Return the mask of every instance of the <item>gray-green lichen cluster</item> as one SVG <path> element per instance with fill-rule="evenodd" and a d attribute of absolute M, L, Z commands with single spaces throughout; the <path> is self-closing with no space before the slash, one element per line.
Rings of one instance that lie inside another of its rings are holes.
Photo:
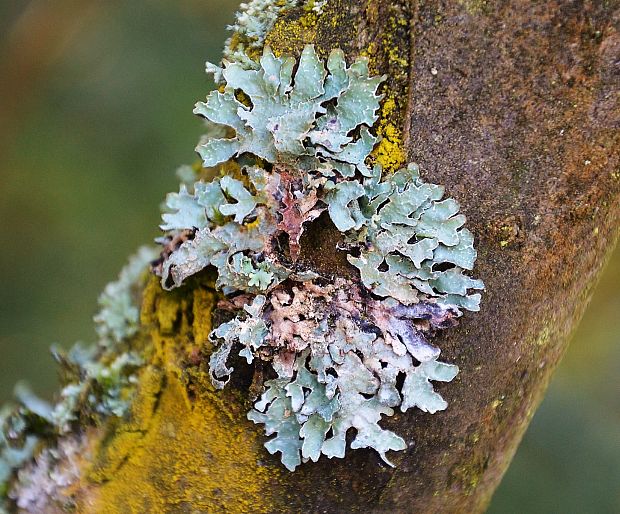
<path fill-rule="evenodd" d="M 158 256 L 154 248 L 142 247 L 129 261 L 120 274 L 117 281 L 108 284 L 99 299 L 100 312 L 94 318 L 99 339 L 97 344 L 87 347 L 77 344 L 67 353 L 55 348 L 53 354 L 63 367 L 65 380 L 59 399 L 53 404 L 39 398 L 24 384 L 18 384 L 14 391 L 19 404 L 15 407 L 4 407 L 0 413 L 0 498 L 6 501 L 9 497 L 17 507 L 27 512 L 41 512 L 39 506 L 46 496 L 51 497 L 76 478 L 77 468 L 70 463 L 80 451 L 81 439 L 79 435 L 72 435 L 78 421 L 83 421 L 82 426 L 112 416 L 123 416 L 130 403 L 135 379 L 133 372 L 143 363 L 139 352 L 133 349 L 130 340 L 138 331 L 139 313 L 138 306 L 149 263 Z M 20 471 L 9 490 L 9 486 L 16 470 Z M 61 436 L 58 448 L 54 442 Z M 57 469 L 56 465 L 70 468 Z"/>
<path fill-rule="evenodd" d="M 257 63 L 247 55 L 255 51 L 260 51 L 264 44 L 266 34 L 272 29 L 281 11 L 294 6 L 298 3 L 297 0 L 252 0 L 246 3 L 242 3 L 236 15 L 235 23 L 227 28 L 234 32 L 234 36 L 227 41 L 224 50 L 224 59 L 238 63 L 247 68 L 255 68 Z"/>
<path fill-rule="evenodd" d="M 208 122 L 210 136 L 203 137 L 197 148 L 206 169 L 233 161 L 235 173 L 192 184 L 186 172 L 180 192 L 168 195 L 163 222 L 165 252 L 157 269 L 165 289 L 181 286 L 185 279 L 212 265 L 218 272 L 217 284 L 228 298 L 220 307 L 229 320 L 216 328 L 211 337 L 217 348 L 209 360 L 213 385 L 224 387 L 233 371 L 233 352 L 251 364 L 257 359 L 271 364 L 272 377 L 248 418 L 264 425 L 267 435 L 276 435 L 265 444 L 270 453 L 280 452 L 283 464 L 292 470 L 303 461 L 345 456 L 347 432 L 355 429 L 351 448 L 374 448 L 386 462 L 386 451 L 406 448 L 403 438 L 379 426 L 380 418 L 415 407 L 431 413 L 447 408 L 446 402 L 433 390 L 432 381 L 451 381 L 458 367 L 438 361 L 440 350 L 429 342 L 436 331 L 453 325 L 463 309 L 478 311 L 483 283 L 468 276 L 476 258 L 472 234 L 463 227 L 465 220 L 453 198 L 443 199 L 444 188 L 421 181 L 418 168 L 412 164 L 387 177 L 369 155 L 379 139 L 372 133 L 381 98 L 377 92 L 383 77 L 370 77 L 365 59 L 359 59 L 347 67 L 342 51 L 332 51 L 325 65 L 311 46 L 305 47 L 298 62 L 289 56 L 277 57 L 266 47 L 258 63 L 224 62 L 223 67 L 208 65 L 220 87 L 194 110 Z M 318 216 L 327 217 L 342 236 L 338 249 L 359 272 L 359 280 L 323 274 L 300 259 L 301 236 Z"/>
<path fill-rule="evenodd" d="M 198 102 L 194 112 L 214 124 L 233 130 L 235 136 L 228 138 L 212 138 L 202 141 L 197 148 L 205 166 L 213 166 L 235 156 L 250 154 L 273 164 L 288 164 L 318 176 L 331 176 L 338 174 L 344 177 L 353 177 L 357 170 L 369 177 L 371 172 L 364 162 L 377 140 L 368 130 L 376 122 L 379 96 L 375 94 L 382 77 L 369 77 L 367 60 L 359 60 L 347 69 L 342 50 L 333 50 L 327 62 L 327 70 L 317 56 L 313 46 L 306 46 L 297 64 L 291 56 L 278 58 L 267 48 L 261 57 L 259 70 L 248 70 L 236 62 L 225 64 L 224 68 L 210 67 L 223 82 L 223 92 L 216 90 L 209 95 L 206 102 Z M 356 138 L 350 134 L 354 131 L 360 131 Z"/>

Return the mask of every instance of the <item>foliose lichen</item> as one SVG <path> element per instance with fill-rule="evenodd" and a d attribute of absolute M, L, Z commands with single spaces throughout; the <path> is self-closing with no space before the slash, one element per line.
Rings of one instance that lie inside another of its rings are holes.
<path fill-rule="evenodd" d="M 439 361 L 440 349 L 430 342 L 437 331 L 453 326 L 463 310 L 478 311 L 483 283 L 467 275 L 476 260 L 473 237 L 455 199 L 444 199 L 444 187 L 424 182 L 415 163 L 383 177 L 381 166 L 372 154 L 380 138 L 373 133 L 381 98 L 378 90 L 384 77 L 371 77 L 364 57 L 348 66 L 341 50 L 333 50 L 324 64 L 311 45 L 305 47 L 298 61 L 288 56 L 276 57 L 267 47 L 251 66 L 243 60 L 224 61 L 222 66 L 208 65 L 220 87 L 193 111 L 205 119 L 214 137 L 202 137 L 197 149 L 205 169 L 235 161 L 234 176 L 223 174 L 208 182 L 184 180 L 179 192 L 167 196 L 162 226 L 164 251 L 156 269 L 166 290 L 181 286 L 187 278 L 210 266 L 217 270 L 217 285 L 226 296 L 218 305 L 218 319 L 229 319 L 214 329 L 210 337 L 216 348 L 210 358 L 210 375 L 215 388 L 224 388 L 233 372 L 233 352 L 252 365 L 256 360 L 271 364 L 262 394 L 247 417 L 265 426 L 266 435 L 275 435 L 265 445 L 270 453 L 280 452 L 283 464 L 292 471 L 304 461 L 345 456 L 347 432 L 356 430 L 350 448 L 374 448 L 387 463 L 386 452 L 406 448 L 404 439 L 379 425 L 382 417 L 415 407 L 431 413 L 447 408 L 447 403 L 433 388 L 432 381 L 450 382 L 458 372 L 457 366 Z M 342 237 L 338 249 L 359 272 L 359 279 L 326 275 L 299 258 L 302 234 L 324 212 Z"/>
<path fill-rule="evenodd" d="M 20 512 L 39 513 L 47 512 L 52 502 L 70 511 L 74 507 L 69 487 L 80 480 L 80 462 L 87 452 L 85 435 L 75 436 L 71 435 L 60 439 L 56 445 L 45 448 L 38 452 L 34 459 L 22 467 L 17 474 L 17 479 L 10 494 Z"/>
<path fill-rule="evenodd" d="M 280 0 L 275 2 L 271 0 L 252 0 L 241 4 L 235 18 L 235 23 L 227 27 L 235 34 L 225 43 L 224 59 L 234 62 L 251 69 L 256 67 L 256 63 L 251 57 L 261 50 L 264 44 L 266 35 L 272 28 L 281 12 L 298 4 L 297 0 Z"/>
<path fill-rule="evenodd" d="M 206 167 L 213 166 L 235 156 L 251 154 L 273 164 L 287 164 L 309 172 L 318 171 L 318 175 L 352 177 L 358 171 L 367 177 L 371 173 L 364 161 L 378 140 L 368 130 L 376 122 L 379 97 L 376 92 L 383 77 L 369 77 L 367 60 L 360 59 L 347 69 L 342 50 L 332 50 L 327 62 L 327 71 L 312 46 L 308 45 L 304 48 L 298 63 L 291 56 L 275 57 L 269 48 L 264 49 L 259 68 L 247 70 L 237 62 L 225 63 L 223 69 L 214 65 L 208 66 L 222 82 L 223 91 L 216 90 L 209 95 L 206 102 L 198 102 L 194 112 L 212 123 L 234 130 L 234 137 L 202 140 L 197 149 Z M 350 135 L 354 130 L 360 132 L 355 136 Z M 239 91 L 244 93 L 240 99 Z"/>
<path fill-rule="evenodd" d="M 324 63 L 311 45 L 305 47 L 298 60 L 263 48 L 268 34 L 284 11 L 299 6 L 297 0 L 253 0 L 241 6 L 221 66 L 206 64 L 218 87 L 193 111 L 204 118 L 206 127 L 197 149 L 203 165 L 179 168 L 180 190 L 167 196 L 161 223 L 164 249 L 154 267 L 165 290 L 176 288 L 208 266 L 217 269 L 216 286 L 224 292 L 213 319 L 227 319 L 211 332 L 210 379 L 215 388 L 224 388 L 234 371 L 235 354 L 252 366 L 260 361 L 266 380 L 252 385 L 262 393 L 247 418 L 265 426 L 268 452 L 281 454 L 282 463 L 291 471 L 305 461 L 346 456 L 347 435 L 354 431 L 349 448 L 373 448 L 388 464 L 387 452 L 403 450 L 407 443 L 397 434 L 380 426 L 381 418 L 416 407 L 431 414 L 446 408 L 448 403 L 433 389 L 433 381 L 450 382 L 458 372 L 457 366 L 439 361 L 440 349 L 431 342 L 436 332 L 454 325 L 464 310 L 478 311 L 483 283 L 470 277 L 476 257 L 473 239 L 454 199 L 443 199 L 443 187 L 423 182 L 416 164 L 398 169 L 404 158 L 397 134 L 384 123 L 377 127 L 383 78 L 370 76 L 367 60 L 361 58 L 347 66 L 342 50 L 334 49 Z M 137 370 L 143 363 L 139 332 L 139 302 L 146 270 L 159 252 L 143 247 L 99 298 L 100 312 L 94 317 L 99 341 L 93 346 L 53 352 L 64 369 L 65 383 L 55 404 L 42 400 L 21 383 L 16 389 L 18 406 L 0 410 L 0 513 L 9 506 L 36 513 L 52 501 L 72 509 L 66 488 L 79 479 L 78 456 L 86 452 L 84 428 L 112 417 L 124 417 L 132 400 Z M 319 271 L 300 258 L 303 233 L 324 214 L 342 236 L 338 248 L 357 272 L 357 279 Z M 325 1 L 305 2 L 306 10 L 321 14 Z M 390 97 L 381 105 L 383 119 L 392 110 Z"/>
<path fill-rule="evenodd" d="M 141 247 L 121 271 L 117 281 L 108 284 L 99 299 L 100 310 L 94 318 L 100 340 L 92 346 L 75 345 L 68 353 L 54 347 L 52 353 L 63 369 L 64 385 L 55 404 L 37 397 L 26 384 L 20 383 L 15 387 L 16 407 L 5 406 L 0 413 L 0 512 L 11 502 L 25 512 L 41 512 L 41 505 L 47 505 L 45 498 L 69 503 L 62 490 L 77 479 L 77 468 L 72 463 L 73 456 L 81 452 L 82 438 L 79 434 L 88 426 L 110 417 L 120 417 L 125 414 L 132 398 L 135 379 L 134 371 L 143 363 L 139 346 L 131 343 L 138 329 L 138 307 L 144 280 L 148 275 L 149 264 L 159 253 L 152 247 Z"/>
<path fill-rule="evenodd" d="M 135 335 L 139 327 L 139 321 L 140 279 L 144 274 L 146 265 L 158 256 L 153 248 L 144 246 L 139 249 L 135 255 L 130 258 L 128 263 L 121 271 L 117 280 L 108 284 L 98 299 L 100 310 L 94 318 L 97 332 L 100 338 L 100 343 L 109 346 L 119 343 Z"/>

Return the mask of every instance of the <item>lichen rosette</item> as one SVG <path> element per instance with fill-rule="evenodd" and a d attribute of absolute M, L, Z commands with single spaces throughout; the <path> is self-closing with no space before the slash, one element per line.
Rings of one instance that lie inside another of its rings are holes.
<path fill-rule="evenodd" d="M 431 342 L 436 332 L 454 325 L 463 310 L 478 311 L 483 283 L 467 275 L 476 260 L 473 238 L 455 200 L 444 197 L 444 187 L 424 182 L 415 163 L 386 176 L 370 155 L 380 139 L 372 133 L 382 97 L 378 93 L 383 77 L 371 77 L 363 57 L 348 66 L 341 51 L 333 50 L 324 64 L 311 45 L 305 47 L 298 62 L 290 56 L 277 57 L 266 47 L 256 66 L 225 61 L 223 67 L 207 65 L 220 85 L 193 111 L 204 118 L 209 130 L 197 147 L 204 169 L 235 162 L 235 174 L 219 176 L 208 182 L 185 180 L 178 193 L 168 194 L 162 226 L 166 249 L 158 269 L 164 289 L 180 287 L 187 278 L 210 266 L 217 270 L 217 284 L 227 298 L 219 304 L 228 321 L 215 328 L 210 336 L 216 348 L 209 361 L 213 385 L 224 388 L 234 370 L 228 362 L 234 351 L 252 365 L 256 359 L 269 364 L 271 376 L 248 418 L 264 425 L 267 435 L 276 434 L 265 445 L 271 453 L 280 452 L 283 464 L 292 471 L 303 461 L 345 456 L 348 429 L 356 430 L 350 448 L 374 448 L 387 463 L 388 450 L 403 450 L 407 445 L 399 435 L 378 425 L 382 417 L 415 407 L 431 413 L 447 408 L 447 402 L 433 390 L 432 381 L 451 381 L 458 372 L 457 366 L 439 361 L 440 349 Z M 299 258 L 302 236 L 319 216 L 327 217 L 342 241 L 333 251 L 343 252 L 358 277 L 327 274 Z"/>

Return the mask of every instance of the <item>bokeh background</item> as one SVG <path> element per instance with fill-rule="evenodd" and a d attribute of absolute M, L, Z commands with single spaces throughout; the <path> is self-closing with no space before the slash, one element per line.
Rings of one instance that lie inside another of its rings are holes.
<path fill-rule="evenodd" d="M 219 61 L 227 23 L 231 23 L 238 0 L 0 0 L 0 271 L 0 402 L 10 399 L 14 382 L 25 377 L 42 396 L 51 397 L 56 389 L 55 367 L 47 350 L 54 341 L 67 346 L 78 340 L 91 341 L 95 337 L 91 318 L 96 309 L 96 299 L 106 282 L 114 278 L 130 252 L 157 235 L 158 207 L 166 192 L 176 188 L 175 167 L 194 160 L 193 147 L 201 131 L 200 121 L 190 114 L 195 101 L 203 98 L 213 85 L 203 71 L 204 60 Z M 620 251 L 616 251 L 598 286 L 592 302 L 535 418 L 490 508 L 490 513 L 620 513 Z"/>

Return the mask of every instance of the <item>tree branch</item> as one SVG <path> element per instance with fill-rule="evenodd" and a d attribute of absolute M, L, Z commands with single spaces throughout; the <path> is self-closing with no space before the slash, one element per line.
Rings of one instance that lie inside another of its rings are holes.
<path fill-rule="evenodd" d="M 447 193 L 459 201 L 479 244 L 478 274 L 488 287 L 479 315 L 465 315 L 459 326 L 438 339 L 444 357 L 462 370 L 451 387 L 436 387 L 449 402 L 447 411 L 430 416 L 417 410 L 395 415 L 383 423 L 416 444 L 392 456 L 396 468 L 387 467 L 370 449 L 351 452 L 343 459 L 321 459 L 290 473 L 264 450 L 261 430 L 247 421 L 249 376 L 240 378 L 226 391 L 215 393 L 209 383 L 206 360 L 212 308 L 217 298 L 205 276 L 172 293 L 163 293 L 155 280 L 146 290 L 142 312 L 142 336 L 152 348 L 150 363 L 143 372 L 130 420 L 102 427 L 88 439 L 92 458 L 81 461 L 83 480 L 71 492 L 83 512 L 482 512 L 506 469 L 589 298 L 591 289 L 617 237 L 620 194 L 620 125 L 618 100 L 619 4 L 614 2 L 552 0 L 544 3 L 509 0 L 494 3 L 479 1 L 330 1 L 318 17 L 299 7 L 278 21 L 266 41 L 275 51 L 298 54 L 306 43 L 315 43 L 323 56 L 338 45 L 351 57 L 367 53 L 375 72 L 389 75 L 379 129 L 384 134 L 384 153 L 377 156 L 388 170 L 408 159 L 419 163 L 424 179 L 447 186 Z M 302 258 L 314 259 L 317 266 L 340 272 L 341 259 L 330 245 L 314 246 L 331 239 L 327 227 L 320 227 L 302 241 Z"/>

